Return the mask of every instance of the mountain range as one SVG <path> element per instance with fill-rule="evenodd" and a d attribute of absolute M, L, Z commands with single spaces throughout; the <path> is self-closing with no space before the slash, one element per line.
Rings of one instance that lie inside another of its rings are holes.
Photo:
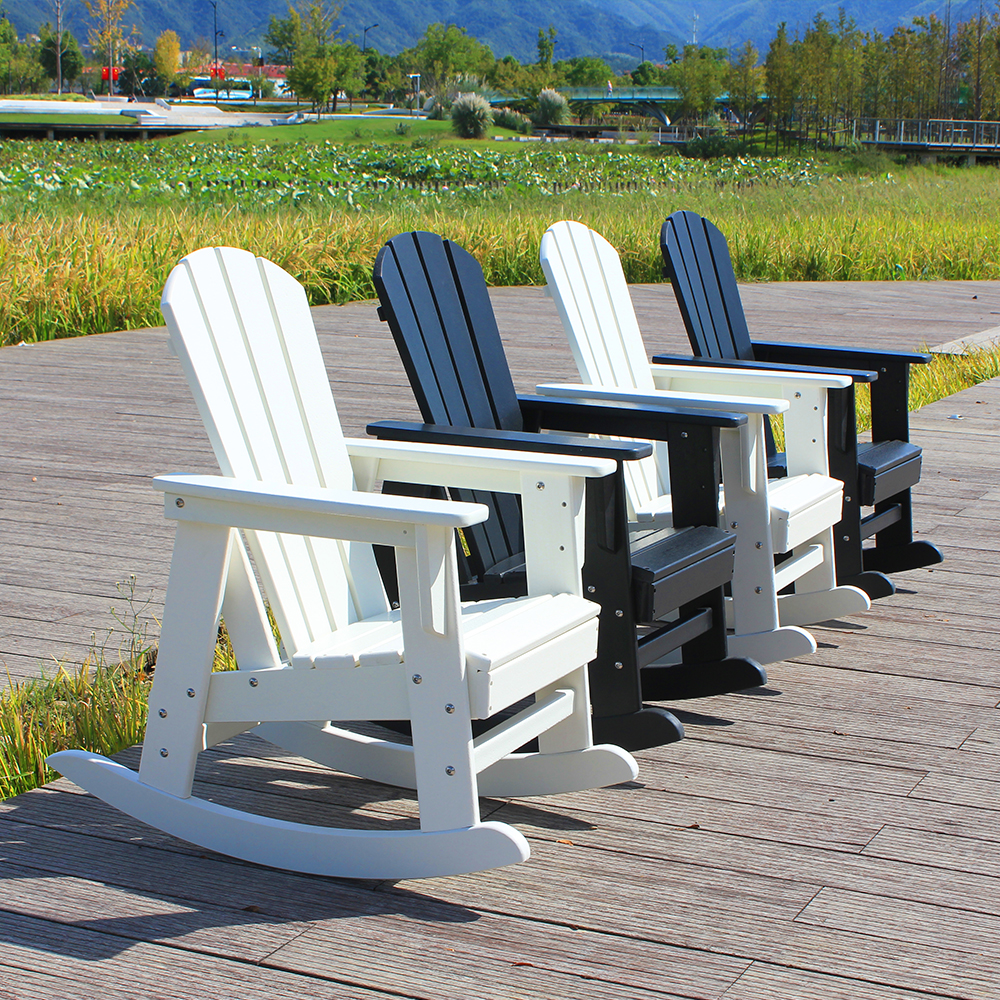
<path fill-rule="evenodd" d="M 454 23 L 490 47 L 497 58 L 510 54 L 522 62 L 536 61 L 538 31 L 551 25 L 557 29 L 555 59 L 594 54 L 606 59 L 618 72 L 635 67 L 642 57 L 659 63 L 668 44 L 680 46 L 692 41 L 718 48 L 736 48 L 751 39 L 763 57 L 779 23 L 786 22 L 791 36 L 804 30 L 818 13 L 835 22 L 840 8 L 864 31 L 876 29 L 887 36 L 898 25 L 932 14 L 955 23 L 976 17 L 982 8 L 979 0 L 888 0 L 876 5 L 864 0 L 824 3 L 813 0 L 611 0 L 346 0 L 340 14 L 344 37 L 361 43 L 367 26 L 367 44 L 391 55 L 413 45 L 431 22 Z M 211 49 L 213 10 L 209 0 L 137 0 L 123 20 L 127 29 L 134 26 L 143 43 L 151 46 L 162 30 L 175 29 L 185 49 L 199 42 Z M 219 53 L 261 44 L 271 16 L 287 17 L 288 0 L 218 0 Z M 21 36 L 56 18 L 51 0 L 4 0 L 5 13 Z M 64 25 L 85 43 L 93 23 L 82 0 L 64 0 Z"/>

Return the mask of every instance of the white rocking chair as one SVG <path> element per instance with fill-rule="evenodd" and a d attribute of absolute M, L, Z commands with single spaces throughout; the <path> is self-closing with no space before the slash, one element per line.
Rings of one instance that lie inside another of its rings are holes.
<path fill-rule="evenodd" d="M 580 223 L 564 221 L 551 226 L 542 238 L 540 260 L 585 386 L 537 386 L 538 393 L 746 411 L 751 420 L 740 430 L 722 431 L 724 525 L 737 534 L 734 579 L 727 613 L 735 633 L 729 644 L 731 652 L 767 663 L 814 651 L 816 642 L 800 626 L 866 611 L 871 601 L 860 588 L 836 585 L 832 527 L 841 517 L 843 483 L 828 476 L 826 417 L 827 389 L 851 384 L 846 376 L 736 371 L 708 367 L 651 365 L 648 361 L 618 253 L 605 239 Z M 627 465 L 627 484 L 633 517 L 642 524 L 670 520 L 670 488 L 664 443 L 659 443 L 652 457 Z M 768 481 L 764 416 L 784 411 L 788 462 L 788 478 Z M 775 567 L 774 553 L 790 555 Z M 778 594 L 794 583 L 794 593 Z"/>
<path fill-rule="evenodd" d="M 170 275 L 161 303 L 173 345 L 188 378 L 224 476 L 163 476 L 154 481 L 178 525 L 139 773 L 93 753 L 66 750 L 48 759 L 54 768 L 99 797 L 154 827 L 214 850 L 258 863 L 324 875 L 397 879 L 469 872 L 525 860 L 530 852 L 524 837 L 506 824 L 479 820 L 478 794 L 543 794 L 622 782 L 636 776 L 635 761 L 618 747 L 592 745 L 586 663 L 595 656 L 598 606 L 581 597 L 583 481 L 611 473 L 615 463 L 465 448 L 344 441 L 303 288 L 278 266 L 240 250 L 209 247 L 187 256 Z M 342 770 L 418 789 L 420 830 L 381 831 L 328 828 L 253 815 L 191 795 L 198 752 L 253 728 L 280 746 Z M 460 605 L 454 530 L 484 520 L 486 506 L 368 494 L 382 478 L 518 493 L 525 508 L 528 597 Z M 327 720 L 410 719 L 413 746 L 364 736 L 330 724 Z M 370 543 L 394 546 L 400 587 L 400 610 L 389 610 Z M 220 614 L 225 618 L 240 670 L 211 672 Z M 534 694 L 534 702 L 474 740 L 470 720 L 488 718 Z M 241 533 L 245 535 L 280 631 L 284 656 L 276 646 Z M 537 736 L 538 753 L 512 752 Z"/>

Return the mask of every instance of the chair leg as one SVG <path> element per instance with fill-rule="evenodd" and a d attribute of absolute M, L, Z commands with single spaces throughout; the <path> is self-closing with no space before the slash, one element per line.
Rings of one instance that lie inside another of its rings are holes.
<path fill-rule="evenodd" d="M 157 668 L 149 697 L 149 708 L 138 780 L 160 791 L 185 799 L 190 795 L 198 753 L 203 749 L 205 714 L 219 620 L 235 532 L 226 527 L 179 521 L 175 538 L 158 653 Z"/>
<path fill-rule="evenodd" d="M 931 542 L 922 540 L 914 541 L 912 535 L 912 502 L 910 490 L 906 490 L 875 506 L 876 515 L 884 507 L 899 505 L 901 515 L 898 521 L 875 534 L 875 547 L 863 550 L 864 570 L 893 573 L 935 564 L 944 561 L 941 553 Z"/>
<path fill-rule="evenodd" d="M 685 736 L 682 723 L 667 709 L 657 706 L 645 706 L 638 711 L 618 716 L 595 716 L 592 721 L 595 742 L 613 744 L 631 752 L 677 742 Z M 655 696 L 651 695 L 651 700 L 660 700 Z"/>

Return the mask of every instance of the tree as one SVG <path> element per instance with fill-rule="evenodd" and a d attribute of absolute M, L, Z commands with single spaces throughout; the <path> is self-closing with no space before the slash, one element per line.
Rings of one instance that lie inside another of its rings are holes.
<path fill-rule="evenodd" d="M 340 43 L 335 39 L 341 29 L 335 23 L 341 8 L 328 6 L 318 0 L 314 0 L 307 8 L 305 18 L 296 10 L 290 10 L 290 18 L 293 22 L 295 41 L 292 63 L 287 75 L 288 84 L 297 95 L 311 102 L 317 113 L 332 100 L 335 112 L 339 90 L 356 94 L 364 84 L 361 77 L 362 53 L 354 43 Z"/>
<path fill-rule="evenodd" d="M 124 34 L 121 26 L 124 16 L 128 9 L 135 6 L 134 0 L 83 0 L 91 17 L 96 23 L 90 34 L 90 42 L 96 51 L 105 52 L 107 57 L 109 94 L 113 92 L 113 69 L 116 50 L 124 40 Z"/>
<path fill-rule="evenodd" d="M 682 116 L 698 120 L 702 119 L 713 110 L 717 99 L 723 92 L 726 72 L 725 51 L 689 44 L 684 46 L 682 59 L 670 66 L 668 75 L 671 84 L 677 88 L 681 95 L 680 112 Z"/>
<path fill-rule="evenodd" d="M 153 58 L 145 52 L 129 48 L 122 57 L 122 67 L 118 82 L 119 93 L 147 97 L 162 96 L 169 81 L 160 77 L 157 73 Z"/>
<path fill-rule="evenodd" d="M 62 90 L 60 79 L 70 85 L 78 78 L 84 66 L 83 56 L 75 37 L 68 31 L 63 31 L 61 41 L 47 22 L 39 28 L 39 34 L 41 40 L 39 54 L 41 65 L 46 75 L 56 81 L 58 90 Z"/>
<path fill-rule="evenodd" d="M 52 0 L 52 4 L 55 15 L 54 49 L 55 61 L 55 73 L 51 74 L 57 82 L 57 92 L 61 94 L 64 77 L 64 71 L 62 63 L 64 52 L 62 45 L 64 36 L 63 21 L 63 12 L 66 0 Z M 78 75 L 82 65 L 80 65 L 73 76 Z"/>
<path fill-rule="evenodd" d="M 538 65 L 545 68 L 552 66 L 557 31 L 551 23 L 547 30 L 539 29 L 537 42 L 538 60 Z"/>
<path fill-rule="evenodd" d="M 764 73 L 762 67 L 758 66 L 759 56 L 758 51 L 751 41 L 747 41 L 738 52 L 735 59 L 731 61 L 728 68 L 727 81 L 730 103 L 749 133 L 753 131 L 752 112 L 758 101 L 760 96 Z"/>
<path fill-rule="evenodd" d="M 268 58 L 271 62 L 289 67 L 292 63 L 296 45 L 296 23 L 293 15 L 285 19 L 280 19 L 271 14 L 268 29 L 264 37 Z M 290 9 L 290 14 L 295 15 L 294 11 Z"/>
<path fill-rule="evenodd" d="M 786 22 L 781 22 L 778 27 L 777 34 L 770 44 L 765 63 L 765 83 L 770 111 L 769 124 L 772 119 L 775 126 L 775 151 L 777 154 L 779 129 L 781 125 L 789 128 L 797 94 L 798 82 L 793 50 L 788 38 Z"/>
<path fill-rule="evenodd" d="M 470 37 L 465 30 L 453 24 L 445 25 L 437 23 L 429 26 L 414 48 L 402 54 L 421 72 L 425 89 L 435 92 L 443 92 L 449 78 L 457 74 L 484 78 L 496 64 L 491 50 L 474 38 Z"/>
<path fill-rule="evenodd" d="M 556 64 L 556 69 L 561 72 L 567 84 L 574 87 L 604 87 L 609 79 L 614 76 L 613 71 L 604 60 L 595 57 L 585 56 L 579 56 Z"/>
<path fill-rule="evenodd" d="M 180 54 L 180 39 L 176 32 L 169 29 L 162 32 L 158 37 L 155 44 L 153 58 L 157 74 L 161 77 L 169 81 L 177 74 L 179 68 Z"/>
<path fill-rule="evenodd" d="M 829 23 L 821 14 L 817 14 L 797 50 L 799 58 L 799 87 L 807 138 L 810 122 L 815 128 L 817 141 L 821 136 L 825 125 L 828 129 L 833 110 L 833 97 L 832 93 L 834 37 Z"/>
<path fill-rule="evenodd" d="M 639 87 L 662 86 L 668 84 L 669 76 L 669 67 L 658 66 L 648 60 L 639 64 L 630 74 L 634 86 Z"/>

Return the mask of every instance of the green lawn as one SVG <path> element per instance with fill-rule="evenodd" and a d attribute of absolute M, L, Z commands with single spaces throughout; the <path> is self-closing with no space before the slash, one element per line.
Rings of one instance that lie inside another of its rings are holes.
<path fill-rule="evenodd" d="M 0 124 L 9 123 L 39 125 L 43 126 L 50 125 L 99 125 L 123 127 L 130 127 L 135 125 L 135 119 L 130 116 L 115 114 L 74 114 L 70 112 L 64 113 L 60 112 L 31 114 L 27 113 L 0 113 Z"/>
<path fill-rule="evenodd" d="M 266 126 L 250 126 L 208 130 L 204 132 L 164 138 L 156 141 L 166 144 L 175 143 L 235 143 L 247 146 L 263 143 L 270 145 L 306 140 L 312 142 L 333 142 L 351 145 L 390 144 L 407 145 L 415 139 L 438 139 L 446 143 L 459 143 L 468 146 L 471 141 L 459 139 L 452 131 L 450 121 L 433 121 L 420 118 L 383 118 L 372 116 L 357 115 L 350 119 L 312 119 L 298 125 Z M 492 135 L 515 136 L 515 132 L 505 129 L 494 129 L 482 144 L 492 143 Z M 274 117 L 281 117 L 289 113 L 286 109 Z M 259 106 L 257 111 L 267 111 Z"/>

